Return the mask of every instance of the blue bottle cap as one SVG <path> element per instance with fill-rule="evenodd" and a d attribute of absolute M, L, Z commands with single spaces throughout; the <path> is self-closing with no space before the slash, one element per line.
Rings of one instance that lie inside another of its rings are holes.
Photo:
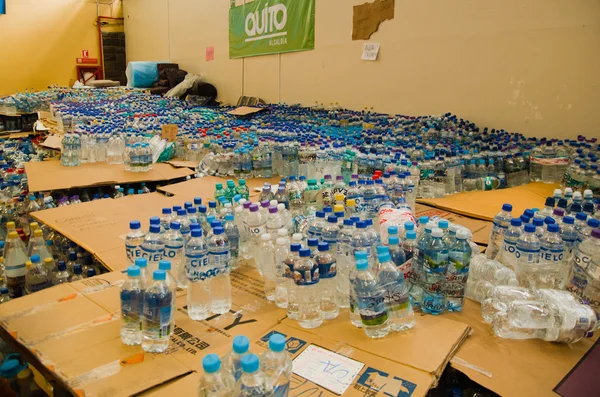
<path fill-rule="evenodd" d="M 191 236 L 195 238 L 197 237 L 201 237 L 202 235 L 202 229 L 200 228 L 194 228 L 192 229 L 191 230 Z"/>
<path fill-rule="evenodd" d="M 344 219 L 343 224 L 345 226 L 352 226 L 354 223 L 355 222 L 351 219 Z"/>
<path fill-rule="evenodd" d="M 559 225 L 555 224 L 549 224 L 547 227 L 548 232 L 553 233 L 555 233 L 559 231 Z"/>
<path fill-rule="evenodd" d="M 242 357 L 241 362 L 241 364 L 243 372 L 248 373 L 253 373 L 259 370 L 259 361 L 258 357 L 254 354 L 250 353 Z"/>
<path fill-rule="evenodd" d="M 534 225 L 527 223 L 529 224 L 525 224 L 524 231 L 530 233 L 531 233 L 535 232 L 535 228 L 536 229 Z"/>
<path fill-rule="evenodd" d="M 388 226 L 388 234 L 391 235 L 397 235 L 398 233 L 398 227 L 394 225 L 390 226 Z"/>
<path fill-rule="evenodd" d="M 199 205 L 198 210 L 199 208 L 199 212 L 203 214 L 207 212 L 207 207 L 204 205 Z"/>
<path fill-rule="evenodd" d="M 234 215 L 232 214 L 228 214 L 225 216 L 225 220 L 228 221 L 233 221 L 234 219 Z"/>
<path fill-rule="evenodd" d="M 447 229 L 449 225 L 448 221 L 443 219 L 438 222 L 438 227 L 442 229 Z"/>
<path fill-rule="evenodd" d="M 415 225 L 414 224 L 414 223 L 410 221 L 406 221 L 404 225 L 404 228 L 407 232 L 410 231 L 414 230 Z"/>
<path fill-rule="evenodd" d="M 68 258 L 69 261 L 76 261 L 77 259 L 77 253 L 74 251 L 69 251 Z"/>
<path fill-rule="evenodd" d="M 300 254 L 300 257 L 310 257 L 311 252 L 309 248 L 303 248 L 299 250 Z"/>
<path fill-rule="evenodd" d="M 89 268 L 87 271 L 86 277 L 88 277 L 88 278 L 96 276 L 96 270 L 93 268 Z"/>
<path fill-rule="evenodd" d="M 544 224 L 544 220 L 540 218 L 533 218 L 532 223 L 534 226 L 539 227 L 543 226 Z"/>
<path fill-rule="evenodd" d="M 33 255 L 32 255 L 30 259 L 32 263 L 40 263 L 41 260 L 39 255 L 35 254 Z"/>
<path fill-rule="evenodd" d="M 533 218 L 534 216 L 534 211 L 530 209 L 526 209 L 524 212 L 524 215 L 528 216 L 529 218 Z"/>
<path fill-rule="evenodd" d="M 337 223 L 337 217 L 335 215 L 332 215 L 328 216 L 327 221 L 328 219 L 328 223 Z"/>
<path fill-rule="evenodd" d="M 166 272 L 163 270 L 155 270 L 153 273 L 153 280 L 159 281 L 166 280 Z"/>
<path fill-rule="evenodd" d="M 179 222 L 175 221 L 171 221 L 170 224 L 170 228 L 174 230 L 180 230 L 180 226 L 181 226 Z"/>
<path fill-rule="evenodd" d="M 192 202 L 186 201 L 184 204 L 184 208 L 186 209 L 192 207 L 193 207 L 193 206 Z"/>
<path fill-rule="evenodd" d="M 215 235 L 219 235 L 223 233 L 224 231 L 222 227 L 218 226 L 213 229 L 213 234 Z"/>
<path fill-rule="evenodd" d="M 587 214 L 586 214 L 582 212 L 578 212 L 576 215 L 576 219 L 579 220 L 585 221 L 587 218 Z"/>
<path fill-rule="evenodd" d="M 377 246 L 377 253 L 378 255 L 389 252 L 389 248 L 386 246 Z"/>
<path fill-rule="evenodd" d="M 198 197 L 195 197 L 194 200 L 194 204 L 198 206 L 198 205 L 202 204 L 202 198 Z"/>
<path fill-rule="evenodd" d="M 209 208 L 216 208 L 217 204 L 216 201 L 209 201 Z"/>
<path fill-rule="evenodd" d="M 367 226 L 365 222 L 365 221 L 360 221 L 356 223 L 356 228 L 361 229 L 367 228 L 365 227 Z"/>
<path fill-rule="evenodd" d="M 329 249 L 329 243 L 324 242 L 320 242 L 319 244 L 318 242 L 318 248 L 319 252 L 328 251 Z"/>
<path fill-rule="evenodd" d="M 164 215 L 168 215 L 172 214 L 172 212 L 171 208 L 163 208 L 162 210 L 162 214 Z"/>
<path fill-rule="evenodd" d="M 273 334 L 269 339 L 269 347 L 271 351 L 276 352 L 283 352 L 286 346 L 286 339 L 283 335 L 279 334 Z"/>
<path fill-rule="evenodd" d="M 158 265 L 159 270 L 162 270 L 167 271 L 171 270 L 171 262 L 168 260 L 163 260 L 159 261 L 159 267 Z"/>
<path fill-rule="evenodd" d="M 334 212 L 333 211 L 333 208 L 331 207 L 325 207 L 324 206 L 323 211 L 325 214 L 330 213 Z"/>
<path fill-rule="evenodd" d="M 149 219 L 150 226 L 151 225 L 160 225 L 160 218 L 155 216 L 154 216 Z"/>
<path fill-rule="evenodd" d="M 369 227 L 367 226 L 372 226 L 373 224 L 373 220 L 371 219 L 365 219 L 364 221 L 366 226 Z"/>
<path fill-rule="evenodd" d="M 134 265 L 127 267 L 127 273 L 129 277 L 136 277 L 140 275 L 140 267 Z"/>
<path fill-rule="evenodd" d="M 221 366 L 221 362 L 219 356 L 216 354 L 208 354 L 203 358 L 202 363 L 203 368 L 206 373 L 213 373 L 217 372 L 220 368 Z"/>
<path fill-rule="evenodd" d="M 211 228 L 215 229 L 213 228 L 217 227 L 222 226 L 222 223 L 218 220 L 211 220 L 209 223 Z"/>
<path fill-rule="evenodd" d="M 587 222 L 588 226 L 589 226 L 594 229 L 599 227 L 600 225 L 600 221 L 596 219 L 592 218 L 589 218 Z"/>
<path fill-rule="evenodd" d="M 399 240 L 398 236 L 394 235 L 390 235 L 388 239 L 388 244 L 392 245 L 396 245 L 399 244 Z M 407 236 L 408 238 L 408 234 L 407 232 Z M 416 232 L 415 235 L 416 237 Z"/>
<path fill-rule="evenodd" d="M 565 216 L 563 219 L 563 223 L 566 224 L 574 224 L 574 218 L 570 216 Z"/>
<path fill-rule="evenodd" d="M 187 213 L 190 214 L 196 214 L 197 212 L 197 208 L 195 207 L 191 207 L 187 208 Z"/>
<path fill-rule="evenodd" d="M 388 253 L 382 253 L 378 255 L 378 258 L 380 263 L 387 262 L 391 260 L 390 254 Z"/>
<path fill-rule="evenodd" d="M 150 225 L 149 231 L 152 233 L 160 233 L 160 225 Z"/>
<path fill-rule="evenodd" d="M 427 224 L 429 221 L 429 217 L 427 216 L 421 216 L 419 219 L 419 224 L 422 225 Z"/>
<path fill-rule="evenodd" d="M 177 215 L 180 216 L 185 216 L 187 213 L 188 212 L 184 209 L 181 209 L 177 210 Z"/>
<path fill-rule="evenodd" d="M 58 264 L 58 268 L 61 272 L 62 271 L 66 270 L 66 265 L 64 261 L 59 261 Z"/>
<path fill-rule="evenodd" d="M 310 247 L 314 247 L 318 246 L 319 243 L 318 238 L 309 238 L 307 241 L 307 245 Z"/>
<path fill-rule="evenodd" d="M 502 211 L 509 212 L 511 212 L 513 208 L 511 204 L 506 203 L 502 205 Z"/>
<path fill-rule="evenodd" d="M 363 259 L 359 260 L 357 260 L 356 265 L 356 269 L 359 270 L 364 270 L 368 269 L 368 264 L 367 260 Z"/>
<path fill-rule="evenodd" d="M 292 243 L 290 246 L 290 251 L 293 252 L 299 252 L 302 246 L 301 244 L 297 243 Z"/>
<path fill-rule="evenodd" d="M 522 222 L 520 218 L 514 218 L 512 219 L 511 220 L 511 226 L 520 227 L 522 224 Z"/>
<path fill-rule="evenodd" d="M 366 260 L 368 256 L 367 257 L 367 252 L 363 251 L 356 251 L 355 253 L 355 257 L 357 261 L 360 260 Z"/>
<path fill-rule="evenodd" d="M 130 221 L 130 229 L 135 230 L 140 229 L 141 225 L 140 221 L 138 220 L 134 220 Z"/>
<path fill-rule="evenodd" d="M 146 268 L 147 266 L 147 259 L 145 258 L 136 258 L 134 264 L 135 262 L 135 265 L 141 268 Z"/>
<path fill-rule="evenodd" d="M 243 354 L 247 352 L 249 348 L 249 339 L 245 336 L 241 335 L 234 337 L 232 344 L 233 351 L 238 354 Z"/>

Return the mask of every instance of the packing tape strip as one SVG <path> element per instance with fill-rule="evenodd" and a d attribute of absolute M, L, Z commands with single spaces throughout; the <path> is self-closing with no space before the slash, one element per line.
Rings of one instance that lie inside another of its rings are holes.
<path fill-rule="evenodd" d="M 450 361 L 451 363 L 463 366 L 470 369 L 480 373 L 485 376 L 489 378 L 490 378 L 494 375 L 492 373 L 483 369 L 482 368 L 469 363 L 466 361 L 460 358 L 455 356 Z"/>
<path fill-rule="evenodd" d="M 68 379 L 64 373 L 59 370 L 57 372 L 69 387 L 75 391 L 79 395 L 85 395 L 82 389 L 86 384 L 113 376 L 121 371 L 121 360 L 116 360 L 95 368 L 90 371 L 84 373 L 73 378 Z"/>
<path fill-rule="evenodd" d="M 44 303 L 25 310 L 1 317 L 0 316 L 0 320 L 3 325 L 8 325 L 8 321 L 28 315 L 34 314 L 44 308 L 62 303 L 63 302 L 77 298 L 80 294 L 76 292 L 75 293 L 62 297 L 57 300 Z"/>

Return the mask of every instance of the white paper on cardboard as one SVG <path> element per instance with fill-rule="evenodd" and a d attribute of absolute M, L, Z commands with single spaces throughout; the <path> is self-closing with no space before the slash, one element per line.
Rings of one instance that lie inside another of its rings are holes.
<path fill-rule="evenodd" d="M 380 46 L 380 43 L 365 43 L 363 47 L 363 52 L 361 58 L 363 60 L 375 61 L 377 58 Z"/>
<path fill-rule="evenodd" d="M 303 377 L 314 383 L 339 395 L 343 394 L 353 382 L 364 366 L 362 363 L 336 353 L 311 344 L 297 357 L 293 361 L 293 372 L 298 375 Z"/>

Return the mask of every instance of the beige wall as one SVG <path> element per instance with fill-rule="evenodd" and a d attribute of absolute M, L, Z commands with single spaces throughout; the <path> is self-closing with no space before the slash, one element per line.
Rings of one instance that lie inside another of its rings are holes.
<path fill-rule="evenodd" d="M 370 40 L 381 44 L 380 56 L 377 62 L 360 61 L 362 41 L 351 41 L 352 6 L 367 0 L 316 0 L 316 47 L 314 51 L 232 60 L 228 59 L 228 0 L 124 0 L 124 7 L 128 60 L 172 60 L 190 72 L 201 73 L 218 88 L 220 100 L 233 104 L 241 94 L 258 96 L 270 102 L 301 103 L 308 106 L 316 101 L 327 103 L 338 102 L 345 107 L 360 109 L 370 105 L 383 112 L 419 115 L 449 111 L 482 125 L 539 136 L 572 137 L 582 133 L 591 136 L 600 136 L 600 4 L 597 0 L 396 0 L 395 19 L 383 23 Z M 215 62 L 205 62 L 205 48 L 215 45 Z"/>
<path fill-rule="evenodd" d="M 99 58 L 97 29 L 94 23 L 96 19 L 96 4 L 86 0 L 7 0 L 7 15 L 0 15 L 0 94 L 11 94 L 18 90 L 22 91 L 29 88 L 43 89 L 52 84 L 66 85 L 76 77 L 76 58 L 82 56 L 82 50 L 88 50 L 90 58 Z M 100 6 L 100 16 L 121 16 L 121 6 L 119 1 L 112 6 Z"/>

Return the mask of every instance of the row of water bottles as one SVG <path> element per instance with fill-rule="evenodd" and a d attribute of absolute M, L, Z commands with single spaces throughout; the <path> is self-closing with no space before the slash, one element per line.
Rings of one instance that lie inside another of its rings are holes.
<path fill-rule="evenodd" d="M 198 397 L 226 396 L 231 397 L 267 396 L 288 397 L 290 390 L 290 385 L 292 374 L 292 361 L 290 355 L 286 350 L 286 339 L 282 334 L 275 333 L 269 337 L 268 350 L 259 355 L 251 353 L 249 339 L 244 336 L 236 336 L 233 340 L 232 349 L 221 358 L 215 354 L 206 355 L 202 361 L 204 374 L 199 383 Z"/>

